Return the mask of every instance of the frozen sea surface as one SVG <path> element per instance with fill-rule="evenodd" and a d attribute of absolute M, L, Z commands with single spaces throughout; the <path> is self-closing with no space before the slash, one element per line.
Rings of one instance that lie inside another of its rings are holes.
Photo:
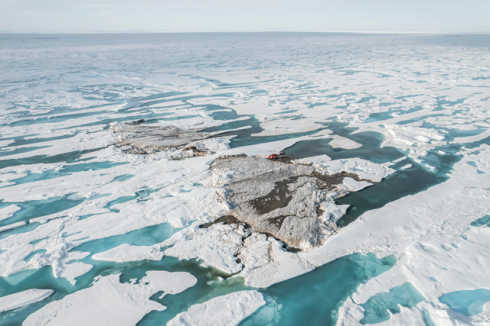
<path fill-rule="evenodd" d="M 180 318 L 205 319 L 206 324 L 275 325 L 354 325 L 374 323 L 389 325 L 487 325 L 490 321 L 489 299 L 490 235 L 490 35 L 383 35 L 319 33 L 184 33 L 180 34 L 128 34 L 54 35 L 0 34 L 0 270 L 0 325 L 35 323 L 61 325 L 82 310 L 78 324 L 90 324 L 104 309 L 103 323 L 120 325 L 117 310 L 132 306 L 124 312 L 129 325 L 161 325 Z M 228 211 L 210 166 L 217 156 L 242 154 L 265 156 L 285 150 L 289 156 L 328 174 L 346 172 L 360 175 L 370 186 L 358 192 L 354 180 L 343 182 L 354 191 L 321 209 L 337 216 L 338 231 L 319 248 L 303 251 L 287 251 L 284 244 L 270 236 L 212 224 Z M 113 145 L 118 141 L 110 126 L 143 119 L 145 124 L 224 134 L 197 144 L 208 149 L 208 156 L 196 156 L 179 148 L 146 155 L 130 154 Z M 171 246 L 188 249 L 172 254 L 180 259 L 164 255 Z M 220 265 L 240 271 L 233 276 L 218 269 Z M 221 304 L 227 313 L 207 313 Z M 168 283 L 176 279 L 186 280 L 180 288 Z M 93 305 L 85 305 L 86 299 L 95 300 Z"/>

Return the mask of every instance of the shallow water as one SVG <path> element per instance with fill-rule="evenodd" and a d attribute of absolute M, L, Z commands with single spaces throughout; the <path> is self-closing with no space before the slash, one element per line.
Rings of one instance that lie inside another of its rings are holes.
<path fill-rule="evenodd" d="M 407 159 L 399 162 L 392 167 L 396 169 L 406 164 L 412 164 L 411 168 L 404 170 L 399 170 L 382 181 L 361 191 L 349 194 L 348 196 L 340 198 L 335 202 L 338 204 L 346 204 L 351 205 L 346 213 L 338 222 L 338 226 L 345 226 L 354 221 L 366 211 L 382 207 L 387 204 L 405 196 L 412 195 L 448 180 L 449 176 L 448 174 L 451 170 L 453 165 L 460 160 L 460 156 L 433 154 L 439 158 L 441 164 L 436 173 L 429 172 L 411 159 Z"/>
<path fill-rule="evenodd" d="M 162 242 L 167 239 L 178 230 L 174 229 L 171 224 L 168 223 L 158 224 L 159 225 L 150 226 L 120 235 L 89 241 L 71 249 L 70 251 L 76 251 L 89 252 L 92 254 L 103 252 L 114 248 L 123 244 L 128 244 L 138 246 L 148 246 Z"/>
<path fill-rule="evenodd" d="M 260 292 L 272 299 L 270 303 L 242 322 L 239 326 L 266 325 L 303 325 L 306 320 L 308 325 L 335 325 L 338 317 L 338 310 L 345 300 L 357 290 L 358 286 L 388 270 L 396 263 L 396 259 L 392 256 L 379 259 L 372 255 L 353 254 L 336 260 L 301 276 L 274 285 Z M 271 306 L 275 307 L 275 314 L 271 314 Z"/>
<path fill-rule="evenodd" d="M 27 221 L 31 219 L 57 213 L 76 206 L 83 202 L 85 198 L 79 198 L 72 194 L 51 198 L 43 200 L 30 201 L 26 202 L 0 202 L 0 208 L 6 207 L 14 204 L 20 207 L 21 209 L 8 219 L 0 222 L 0 226 L 3 226 L 23 221 Z"/>
<path fill-rule="evenodd" d="M 420 163 L 416 162 L 408 157 L 392 166 L 397 171 L 382 181 L 361 191 L 352 193 L 335 201 L 339 205 L 350 205 L 347 212 L 338 222 L 338 226 L 345 226 L 354 221 L 366 211 L 382 207 L 386 204 L 408 195 L 415 194 L 445 181 L 449 178 L 448 174 L 451 170 L 453 165 L 461 159 L 462 155 L 432 153 L 423 160 L 432 166 L 436 167 L 435 171 L 429 171 Z M 352 133 L 355 129 L 346 127 L 345 123 L 332 122 L 327 126 L 336 135 L 346 137 L 359 143 L 362 147 L 350 150 L 336 149 L 329 145 L 330 139 L 311 140 L 298 142 L 291 147 L 285 149 L 287 155 L 296 158 L 303 158 L 326 154 L 333 159 L 360 158 L 379 163 L 391 162 L 404 156 L 401 151 L 392 147 L 380 147 L 384 139 L 382 135 L 372 132 Z M 407 164 L 412 164 L 411 168 L 404 170 L 398 169 Z"/>
<path fill-rule="evenodd" d="M 45 289 L 53 289 L 55 292 L 45 300 L 8 312 L 0 313 L 0 325 L 18 325 L 29 315 L 54 300 L 60 300 L 65 296 L 90 286 L 94 278 L 99 275 L 104 276 L 121 273 L 120 282 L 128 283 L 132 279 L 140 279 L 145 276 L 147 271 L 156 270 L 162 270 L 171 272 L 182 271 L 189 272 L 198 279 L 198 283 L 193 287 L 179 294 L 166 296 L 162 299 L 158 299 L 162 292 L 152 295 L 152 300 L 159 302 L 168 307 L 164 312 L 150 312 L 137 325 L 161 325 L 172 318 L 178 313 L 195 303 L 203 302 L 215 296 L 229 293 L 240 290 L 247 289 L 241 281 L 218 282 L 218 277 L 227 276 L 214 269 L 201 267 L 197 261 L 180 261 L 171 257 L 165 257 L 160 261 L 144 261 L 125 263 L 104 262 L 87 259 L 83 261 L 92 263 L 94 267 L 87 273 L 77 279 L 77 284 L 73 286 L 63 278 L 54 278 L 50 267 L 25 272 L 6 278 L 0 278 L 0 297 L 32 288 Z"/>
<path fill-rule="evenodd" d="M 490 301 L 490 290 L 486 289 L 480 289 L 476 290 L 467 290 L 459 291 L 448 293 L 443 294 L 438 300 L 447 305 L 454 311 L 462 314 L 466 316 L 471 316 L 476 315 L 482 312 L 484 304 Z"/>
<path fill-rule="evenodd" d="M 485 225 L 490 227 L 490 215 L 486 215 L 476 220 L 469 225 L 473 226 L 477 226 L 475 227 L 483 226 Z"/>
<path fill-rule="evenodd" d="M 331 139 L 319 139 L 307 140 L 298 142 L 292 146 L 284 149 L 287 155 L 298 159 L 316 156 L 325 154 L 333 159 L 358 158 L 369 160 L 376 163 L 384 163 L 393 161 L 404 156 L 402 152 L 395 148 L 391 147 L 380 147 L 384 139 L 383 135 L 375 132 L 366 132 L 351 134 L 357 129 L 347 127 L 347 124 L 335 121 L 329 123 L 325 123 L 326 128 L 333 131 L 332 135 L 337 135 L 348 138 L 362 145 L 360 148 L 348 150 L 333 147 L 329 145 Z"/>
<path fill-rule="evenodd" d="M 364 317 L 360 321 L 361 324 L 373 324 L 382 322 L 390 319 L 391 314 L 397 314 L 401 312 L 400 306 L 408 308 L 411 308 L 420 302 L 425 300 L 424 296 L 410 283 L 407 283 L 393 288 L 388 292 L 379 293 L 369 299 L 363 304 L 360 305 L 364 308 Z"/>

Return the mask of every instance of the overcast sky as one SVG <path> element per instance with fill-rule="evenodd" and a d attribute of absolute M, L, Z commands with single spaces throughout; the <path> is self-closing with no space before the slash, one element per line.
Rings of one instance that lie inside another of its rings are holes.
<path fill-rule="evenodd" d="M 139 0 L 0 0 L 0 32 L 122 32 L 145 31 L 373 31 L 386 32 L 390 31 L 413 32 L 429 31 L 434 32 L 469 32 L 490 31 L 490 0 L 295 0 Z"/>

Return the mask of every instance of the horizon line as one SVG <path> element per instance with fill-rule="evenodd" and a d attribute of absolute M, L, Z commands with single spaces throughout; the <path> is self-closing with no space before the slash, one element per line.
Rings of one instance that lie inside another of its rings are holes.
<path fill-rule="evenodd" d="M 327 30 L 193 30 L 189 31 L 183 30 L 170 31 L 160 30 L 143 30 L 139 31 L 108 31 L 66 32 L 54 31 L 32 32 L 6 31 L 0 31 L 0 34 L 67 34 L 65 35 L 74 34 L 153 34 L 166 34 L 201 33 L 333 33 L 346 34 L 350 33 L 355 34 L 490 34 L 490 30 L 486 31 L 369 31 Z"/>

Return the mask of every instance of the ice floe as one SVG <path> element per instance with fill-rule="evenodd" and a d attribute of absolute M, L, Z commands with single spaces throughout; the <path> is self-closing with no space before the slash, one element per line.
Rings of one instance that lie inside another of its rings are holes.
<path fill-rule="evenodd" d="M 170 320 L 166 325 L 173 326 L 177 326 L 181 325 L 190 326 L 209 326 L 213 325 L 220 326 L 233 326 L 237 325 L 244 319 L 250 315 L 266 303 L 261 293 L 257 291 L 241 291 L 214 298 L 201 304 L 197 304 L 192 306 L 186 311 L 177 315 L 174 319 Z"/>
<path fill-rule="evenodd" d="M 334 135 L 332 140 L 329 144 L 334 148 L 353 149 L 355 149 L 361 147 L 362 145 L 354 141 L 342 136 Z"/>
<path fill-rule="evenodd" d="M 31 289 L 1 297 L 0 298 L 0 312 L 11 310 L 43 300 L 52 294 L 53 290 Z"/>
<path fill-rule="evenodd" d="M 121 262 L 125 262 L 145 260 L 161 260 L 164 254 L 158 247 L 152 246 L 136 246 L 127 244 L 123 244 L 119 246 L 107 251 L 95 254 L 94 254 L 91 259 L 105 261 Z"/>
<path fill-rule="evenodd" d="M 21 209 L 20 207 L 14 204 L 13 204 L 1 209 L 0 210 L 0 221 L 7 219 L 13 216 L 14 214 L 15 213 Z"/>
<path fill-rule="evenodd" d="M 23 324 L 30 325 L 134 325 L 149 312 L 153 310 L 164 310 L 165 307 L 154 301 L 150 300 L 150 296 L 160 291 L 166 294 L 173 294 L 181 292 L 194 285 L 197 281 L 191 274 L 183 272 L 148 271 L 146 276 L 137 283 L 120 283 L 118 274 L 102 277 L 95 281 L 92 286 L 69 295 L 60 300 L 51 302 L 28 317 Z"/>
<path fill-rule="evenodd" d="M 445 132 L 438 130 L 408 126 L 390 125 L 384 125 L 386 131 L 384 132 L 385 138 L 382 146 L 392 146 L 411 151 L 410 155 L 414 157 L 425 156 L 429 150 L 447 144 L 444 142 L 445 136 Z"/>
<path fill-rule="evenodd" d="M 207 228 L 198 228 L 195 233 L 188 235 L 185 240 L 181 238 L 177 243 L 173 237 L 161 245 L 166 246 L 176 242 L 171 248 L 165 250 L 165 255 L 177 257 L 180 259 L 191 259 L 198 258 L 204 261 L 204 264 L 212 266 L 225 272 L 231 274 L 237 273 L 242 270 L 242 264 L 238 263 L 236 256 L 241 247 L 243 239 L 250 234 L 250 230 L 245 230 L 243 225 L 221 225 L 217 224 Z"/>

